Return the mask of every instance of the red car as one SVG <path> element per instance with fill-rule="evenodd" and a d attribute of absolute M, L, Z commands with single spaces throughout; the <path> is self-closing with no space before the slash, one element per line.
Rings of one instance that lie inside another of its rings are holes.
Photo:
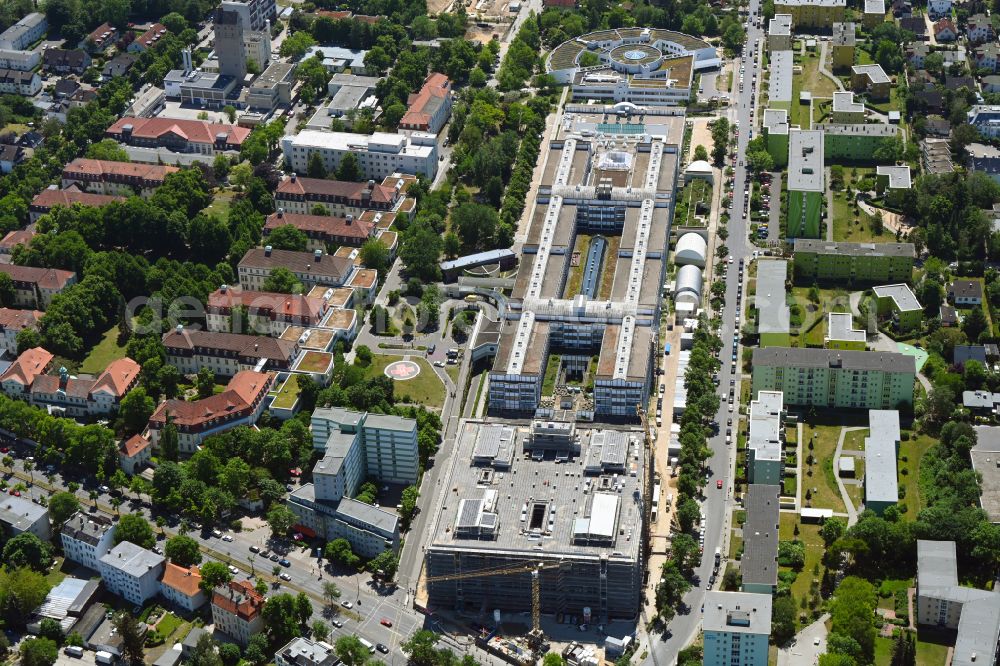
<path fill-rule="evenodd" d="M 0 447 L 0 453 L 8 453 L 10 449 L 8 448 L 10 447 Z"/>
<path fill-rule="evenodd" d="M 717 482 L 717 489 L 722 489 L 723 485 L 723 481 L 720 479 L 718 479 Z"/>
<path fill-rule="evenodd" d="M 380 624 L 386 627 L 391 627 L 393 626 L 392 622 L 388 619 L 387 618 L 383 618 L 380 620 Z"/>
<path fill-rule="evenodd" d="M 10 495 L 20 497 L 21 493 L 17 490 L 12 488 L 9 492 Z"/>

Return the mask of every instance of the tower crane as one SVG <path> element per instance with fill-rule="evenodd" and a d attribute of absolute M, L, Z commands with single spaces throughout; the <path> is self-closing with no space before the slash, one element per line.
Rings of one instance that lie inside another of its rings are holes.
<path fill-rule="evenodd" d="M 529 642 L 534 648 L 541 644 L 543 636 L 540 626 L 540 571 L 548 569 L 561 567 L 562 562 L 537 562 L 533 563 L 523 563 L 518 565 L 427 577 L 426 583 L 442 582 L 505 575 L 531 573 L 532 597 L 532 628 L 529 634 Z"/>

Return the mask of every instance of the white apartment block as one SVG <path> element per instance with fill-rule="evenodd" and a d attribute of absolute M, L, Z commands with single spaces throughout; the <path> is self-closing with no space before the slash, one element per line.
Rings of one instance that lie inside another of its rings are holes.
<path fill-rule="evenodd" d="M 706 594 L 703 626 L 704 632 L 704 666 L 768 666 L 768 642 L 771 626 L 772 597 L 768 594 L 735 592 L 721 592 L 711 591 Z"/>
<path fill-rule="evenodd" d="M 147 600 L 160 593 L 160 578 L 164 570 L 165 558 L 130 542 L 122 541 L 99 560 L 99 571 L 106 586 L 111 592 L 136 605 L 142 605 Z"/>
<path fill-rule="evenodd" d="M 433 179 L 438 168 L 437 136 L 429 133 L 417 132 L 406 135 L 376 132 L 370 136 L 344 132 L 329 132 L 306 130 L 294 136 L 285 136 L 281 142 L 284 156 L 291 169 L 300 173 L 306 173 L 312 153 L 319 154 L 328 173 L 335 171 L 346 154 L 352 153 L 357 157 L 360 169 L 365 178 L 381 180 L 395 172 L 425 176 Z"/>
<path fill-rule="evenodd" d="M 78 512 L 62 526 L 61 537 L 63 551 L 66 558 L 98 572 L 100 559 L 106 555 L 112 548 L 116 524 L 95 514 L 93 515 L 82 512 Z"/>

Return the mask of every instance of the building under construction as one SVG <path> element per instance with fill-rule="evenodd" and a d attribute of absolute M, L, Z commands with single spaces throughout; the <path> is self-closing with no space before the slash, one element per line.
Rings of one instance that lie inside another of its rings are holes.
<path fill-rule="evenodd" d="M 588 609 L 595 623 L 637 616 L 643 575 L 643 523 L 646 468 L 642 435 L 637 431 L 583 429 L 572 423 L 537 421 L 528 426 L 467 421 L 460 428 L 452 461 L 437 501 L 425 569 L 429 608 L 488 615 L 499 609 L 502 613 L 532 611 L 532 570 L 537 572 L 538 609 L 543 614 L 570 613 L 585 617 Z"/>
<path fill-rule="evenodd" d="M 679 154 L 684 132 L 684 110 L 661 107 L 644 108 L 624 102 L 613 106 L 569 105 L 549 146 L 522 260 L 500 334 L 499 346 L 489 381 L 488 406 L 491 414 L 551 417 L 541 396 L 548 363 L 561 364 L 548 372 L 593 387 L 593 402 L 572 407 L 583 420 L 616 421 L 636 419 L 635 406 L 648 397 L 653 374 L 653 350 L 656 344 L 674 193 L 677 182 Z"/>

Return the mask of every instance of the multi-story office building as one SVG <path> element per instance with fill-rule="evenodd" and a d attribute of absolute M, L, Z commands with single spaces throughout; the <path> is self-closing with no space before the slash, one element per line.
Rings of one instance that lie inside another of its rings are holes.
<path fill-rule="evenodd" d="M 792 238 L 819 238 L 822 225 L 822 208 L 825 190 L 824 177 L 824 133 L 820 130 L 803 130 L 792 128 L 789 133 L 788 174 L 787 188 L 788 196 L 787 237 Z"/>
<path fill-rule="evenodd" d="M 294 75 L 295 65 L 291 63 L 276 62 L 271 64 L 254 80 L 249 89 L 247 97 L 247 103 L 250 109 L 269 112 L 281 104 L 291 104 L 292 89 L 295 82 Z"/>
<path fill-rule="evenodd" d="M 903 283 L 875 286 L 873 290 L 877 304 L 877 310 L 880 317 L 891 317 L 898 330 L 903 331 L 909 331 L 919 327 L 922 321 L 923 308 L 908 285 Z"/>
<path fill-rule="evenodd" d="M 886 9 L 885 4 L 885 0 L 865 0 L 864 5 L 863 19 L 862 23 L 866 30 L 870 30 L 876 27 L 885 20 Z"/>
<path fill-rule="evenodd" d="M 769 55 L 768 68 L 768 103 L 771 108 L 791 110 L 793 90 L 792 86 L 794 65 L 794 53 L 790 50 L 776 50 Z"/>
<path fill-rule="evenodd" d="M 162 185 L 167 175 L 178 171 L 178 167 L 162 165 L 144 164 L 108 161 L 85 158 L 77 158 L 63 168 L 62 177 L 62 187 L 67 188 L 74 184 L 88 192 L 106 195 L 150 197 L 155 190 Z"/>
<path fill-rule="evenodd" d="M 216 630 L 224 633 L 242 646 L 246 646 L 253 635 L 263 632 L 264 626 L 262 612 L 265 601 L 264 597 L 258 593 L 249 580 L 231 581 L 227 586 L 219 586 L 213 591 L 211 601 L 212 619 Z"/>
<path fill-rule="evenodd" d="M 276 0 L 223 0 L 221 6 L 224 10 L 238 13 L 247 29 L 255 31 L 265 30 L 274 25 L 277 18 L 277 5 Z"/>
<path fill-rule="evenodd" d="M 353 261 L 346 258 L 327 254 L 318 249 L 311 252 L 303 252 L 274 249 L 269 245 L 262 248 L 253 248 L 247 251 L 238 266 L 239 283 L 242 288 L 250 290 L 263 290 L 267 279 L 275 268 L 282 267 L 287 269 L 308 289 L 318 285 L 336 287 L 346 284 L 354 271 Z"/>
<path fill-rule="evenodd" d="M 704 639 L 704 666 L 768 666 L 768 643 L 771 627 L 772 598 L 769 594 L 711 591 L 706 594 L 703 625 Z"/>
<path fill-rule="evenodd" d="M 413 483 L 417 480 L 418 464 L 417 428 L 415 420 L 386 415 L 364 413 L 336 408 L 320 408 L 313 413 L 311 424 L 314 447 L 319 450 L 329 451 L 329 438 L 334 435 L 361 435 L 353 441 L 361 450 L 361 464 L 365 466 L 361 481 L 366 476 L 372 476 L 384 482 L 397 483 Z M 346 493 L 351 495 L 358 489 L 352 483 L 348 483 Z"/>
<path fill-rule="evenodd" d="M 532 569 L 539 565 L 541 613 L 579 613 L 590 607 L 595 622 L 637 617 L 643 578 L 643 501 L 639 501 L 647 472 L 641 432 L 614 430 L 553 429 L 540 422 L 531 427 L 470 421 L 460 424 L 450 470 L 441 485 L 455 491 L 439 494 L 439 504 L 432 507 L 425 566 L 430 578 L 462 572 L 523 565 L 525 573 L 454 580 L 431 580 L 428 585 L 429 602 L 438 608 L 475 609 L 485 604 L 505 612 L 526 612 L 532 608 Z M 580 478 L 565 479 L 567 468 L 575 469 Z"/>
<path fill-rule="evenodd" d="M 660 107 L 569 105 L 567 119 L 550 143 L 532 215 L 532 220 L 490 377 L 488 403 L 491 413 L 533 414 L 539 405 L 547 364 L 558 362 L 557 376 L 593 380 L 593 406 L 579 408 L 595 418 L 636 419 L 636 406 L 648 398 L 665 275 L 670 220 L 684 120 L 683 111 Z M 674 290 L 678 313 L 693 313 L 701 301 L 702 269 L 691 263 L 679 269 Z M 571 261 L 578 233 L 592 234 L 598 238 L 586 249 L 587 259 L 574 268 Z M 607 255 L 607 236 L 620 236 L 617 255 Z M 580 279 L 568 279 L 575 272 Z M 589 361 L 596 355 L 596 367 Z"/>
<path fill-rule="evenodd" d="M 833 93 L 832 117 L 833 123 L 840 124 L 863 124 L 865 121 L 865 108 L 863 103 L 855 98 L 854 92 L 848 91 L 839 91 Z"/>
<path fill-rule="evenodd" d="M 911 282 L 915 251 L 912 243 L 851 243 L 804 239 L 795 239 L 793 261 L 795 280 L 800 283 L 810 284 L 814 281 L 834 281 L 841 284 Z"/>
<path fill-rule="evenodd" d="M 355 154 L 360 169 L 365 178 L 380 180 L 396 172 L 424 176 L 433 180 L 438 168 L 437 135 L 415 131 L 408 135 L 377 132 L 371 135 L 365 135 L 343 132 L 332 132 L 305 130 L 296 135 L 284 137 L 281 142 L 284 157 L 295 171 L 306 172 L 312 155 L 318 153 L 328 173 L 335 172 L 346 154 Z"/>
<path fill-rule="evenodd" d="M 752 397 L 756 397 L 760 391 L 783 391 L 785 404 L 821 407 L 874 409 L 895 409 L 913 404 L 913 384 L 916 372 L 915 360 L 912 356 L 887 352 L 870 352 L 824 349 L 768 347 L 753 349 Z"/>
<path fill-rule="evenodd" d="M 51 541 L 51 532 L 47 508 L 34 503 L 26 497 L 6 495 L 0 499 L 0 532 L 9 538 L 24 533 L 32 533 L 44 542 Z"/>
<path fill-rule="evenodd" d="M 746 517 L 742 528 L 743 540 L 743 554 L 740 561 L 741 585 L 741 592 L 766 594 L 770 595 L 777 591 L 778 573 L 778 548 L 780 520 L 780 495 L 782 486 L 756 483 L 748 484 L 744 504 Z"/>
<path fill-rule="evenodd" d="M 869 411 L 870 434 L 865 439 L 865 478 L 864 482 L 865 498 L 864 507 L 881 515 L 887 507 L 896 505 L 898 501 L 897 457 L 900 435 L 899 413 L 895 410 L 875 409 Z"/>
<path fill-rule="evenodd" d="M 141 606 L 149 599 L 160 593 L 159 581 L 163 573 L 165 562 L 164 557 L 130 542 L 122 541 L 98 560 L 98 570 L 108 590 L 135 605 Z"/>
<path fill-rule="evenodd" d="M 62 527 L 60 532 L 63 551 L 66 558 L 95 571 L 99 571 L 99 562 L 113 547 L 116 524 L 97 512 L 93 514 L 79 511 L 70 518 Z"/>
<path fill-rule="evenodd" d="M 240 12 L 230 10 L 224 6 L 216 14 L 214 32 L 214 46 L 219 65 L 219 71 L 221 75 L 232 77 L 236 82 L 242 82 L 247 74 L 247 64 L 246 47 L 244 42 L 245 32 L 249 30 L 249 26 L 244 25 Z"/>
<path fill-rule="evenodd" d="M 809 28 L 823 28 L 830 29 L 835 22 L 843 22 L 846 14 L 846 0 L 777 0 L 775 7 L 776 14 L 788 14 L 792 16 L 793 28 L 797 31 L 804 31 Z"/>
<path fill-rule="evenodd" d="M 750 404 L 746 465 L 748 482 L 752 484 L 766 484 L 782 486 L 784 477 L 784 462 L 783 449 L 784 445 L 783 426 L 784 409 L 783 394 L 779 391 L 760 391 L 755 399 Z"/>
<path fill-rule="evenodd" d="M 889 98 L 892 81 L 879 64 L 869 64 L 867 65 L 853 65 L 851 76 L 851 85 L 854 90 L 860 92 L 867 92 L 870 98 L 874 100 L 884 100 Z"/>

